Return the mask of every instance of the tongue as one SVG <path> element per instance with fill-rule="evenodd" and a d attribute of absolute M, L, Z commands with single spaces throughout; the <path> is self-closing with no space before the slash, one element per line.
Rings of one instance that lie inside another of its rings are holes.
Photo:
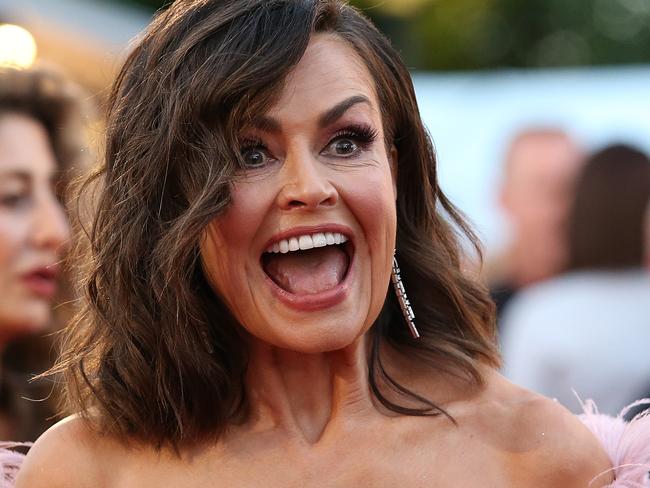
<path fill-rule="evenodd" d="M 310 250 L 290 252 L 286 254 L 275 254 L 267 255 L 264 268 L 266 273 L 281 287 L 288 292 L 301 295 L 318 293 L 332 288 L 341 282 L 345 275 L 348 264 L 348 257 L 343 250 L 335 246 L 329 246 L 321 248 L 315 248 Z"/>

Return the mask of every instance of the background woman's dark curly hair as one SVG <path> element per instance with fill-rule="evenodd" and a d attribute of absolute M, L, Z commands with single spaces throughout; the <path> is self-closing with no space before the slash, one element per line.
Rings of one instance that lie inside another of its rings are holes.
<path fill-rule="evenodd" d="M 371 333 L 374 337 L 369 366 L 370 383 L 376 397 L 390 409 L 407 414 L 440 414 L 435 404 L 387 378 L 379 353 L 381 340 L 387 342 L 413 359 L 467 378 L 470 382 L 481 383 L 479 361 L 494 366 L 499 362 L 494 342 L 493 306 L 484 289 L 463 274 L 461 250 L 455 228 L 477 243 L 475 237 L 438 187 L 434 151 L 420 118 L 410 75 L 389 42 L 357 11 L 338 0 L 196 0 L 176 2 L 157 17 L 128 58 L 113 88 L 109 106 L 105 165 L 89 179 L 85 189 L 98 188 L 97 211 L 90 230 L 84 282 L 86 301 L 70 331 L 57 370 L 67 375 L 67 408 L 85 414 L 98 428 L 154 443 L 191 441 L 215 435 L 248 413 L 243 381 L 248 360 L 240 328 L 211 290 L 202 270 L 198 247 L 207 225 L 228 206 L 230 187 L 240 163 L 238 136 L 241 128 L 256 115 L 264 113 L 280 93 L 284 79 L 301 58 L 313 33 L 332 33 L 347 41 L 358 53 L 375 80 L 388 145 L 398 149 L 398 257 L 422 338 L 413 342 L 391 292 Z M 403 396 L 404 404 L 393 403 L 386 397 L 386 386 Z"/>
<path fill-rule="evenodd" d="M 68 183 L 85 160 L 84 149 L 85 136 L 84 125 L 89 112 L 80 89 L 52 67 L 40 67 L 27 70 L 0 67 L 0 118 L 7 114 L 18 114 L 30 117 L 42 124 L 45 129 L 58 165 L 58 176 L 56 190 L 60 198 L 64 198 Z M 0 357 L 0 416 L 5 416 L 11 425 L 13 439 L 34 440 L 53 423 L 54 411 L 50 402 L 41 400 L 50 396 L 51 383 L 43 380 L 33 383 L 29 381 L 34 375 L 49 368 L 54 359 L 52 343 L 47 338 L 29 336 L 11 341 Z M 56 311 L 55 322 L 61 323 L 70 317 L 70 311 L 63 307 Z M 65 288 L 58 301 L 66 301 L 69 297 Z M 30 402 L 26 398 L 40 400 Z"/>

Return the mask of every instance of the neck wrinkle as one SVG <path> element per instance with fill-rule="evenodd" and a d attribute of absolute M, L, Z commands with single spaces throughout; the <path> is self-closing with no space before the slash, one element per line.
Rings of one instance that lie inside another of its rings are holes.
<path fill-rule="evenodd" d="M 343 350 L 314 354 L 305 354 L 284 350 L 259 342 L 252 346 L 247 381 L 247 386 L 255 430 L 283 430 L 289 436 L 309 445 L 317 443 L 329 430 L 358 416 L 366 416 L 371 412 L 376 412 L 368 382 L 367 359 L 365 340 L 360 339 Z"/>

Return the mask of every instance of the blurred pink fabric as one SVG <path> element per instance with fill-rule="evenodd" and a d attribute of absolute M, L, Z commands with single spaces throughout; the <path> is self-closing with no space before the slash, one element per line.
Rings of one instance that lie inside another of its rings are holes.
<path fill-rule="evenodd" d="M 26 447 L 32 445 L 28 443 L 18 443 L 0 442 L 0 488 L 9 488 L 13 487 L 21 464 L 25 456 L 11 449 L 19 447 Z"/>
<path fill-rule="evenodd" d="M 610 458 L 615 476 L 615 481 L 607 488 L 643 488 L 650 487 L 650 410 L 645 411 L 633 418 L 629 423 L 623 419 L 631 410 L 644 405 L 650 406 L 650 399 L 645 399 L 633 403 L 621 411 L 616 417 L 600 414 L 594 402 L 588 399 L 583 405 L 584 413 L 579 416 L 582 421 L 599 440 Z"/>

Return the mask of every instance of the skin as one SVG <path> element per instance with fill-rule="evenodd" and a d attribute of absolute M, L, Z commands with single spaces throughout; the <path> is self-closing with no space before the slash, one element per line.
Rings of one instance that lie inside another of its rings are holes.
<path fill-rule="evenodd" d="M 305 68 L 294 71 L 287 79 L 288 88 L 272 110 L 264 118 L 263 128 L 250 128 L 244 131 L 243 140 L 260 140 L 267 149 L 258 151 L 267 162 L 263 167 L 251 169 L 233 185 L 232 204 L 227 212 L 210 226 L 201 248 L 205 270 L 218 294 L 251 336 L 254 343 L 262 342 L 280 349 L 309 354 L 338 350 L 358 341 L 371 325 L 383 306 L 390 274 L 396 231 L 395 194 L 391 166 L 384 142 L 381 114 L 377 108 L 375 91 L 367 89 L 373 84 L 361 62 L 355 55 L 347 64 L 348 72 L 333 75 L 330 70 L 341 62 L 337 59 L 327 59 L 329 44 L 317 45 L 306 59 Z M 324 224 L 342 225 L 350 229 L 356 255 L 350 270 L 357 275 L 344 301 L 338 305 L 307 313 L 285 306 L 272 293 L 260 264 L 260 256 L 271 238 L 283 231 Z M 337 145 L 348 141 L 360 146 L 352 137 L 336 135 L 350 127 L 359 125 L 366 126 L 377 133 L 373 144 L 349 153 L 337 154 Z M 332 108 L 355 100 L 360 100 L 329 124 L 321 126 L 319 119 Z M 330 88 L 332 80 L 337 79 L 337 92 L 326 98 L 321 94 Z"/>
<path fill-rule="evenodd" d="M 41 331 L 51 320 L 51 297 L 35 292 L 25 281 L 25 276 L 34 270 L 45 268 L 56 274 L 57 265 L 69 236 L 69 227 L 62 207 L 55 195 L 53 187 L 56 180 L 57 164 L 45 129 L 39 122 L 27 116 L 11 113 L 0 114 L 0 348 L 15 336 Z"/>
<path fill-rule="evenodd" d="M 507 256 L 509 262 L 508 279 L 517 286 L 522 286 L 548 278 L 561 271 L 566 261 L 565 226 L 572 196 L 575 179 L 581 167 L 582 157 L 577 145 L 566 135 L 560 132 L 533 132 L 523 134 L 512 143 L 506 163 L 506 172 L 500 198 L 502 208 L 512 224 L 514 234 Z"/>
<path fill-rule="evenodd" d="M 364 118 L 374 124 L 381 124 L 379 107 L 370 76 L 352 50 L 335 36 L 315 35 L 303 59 L 289 77 L 280 100 L 270 113 L 279 123 L 280 132 L 262 136 L 279 163 L 262 176 L 258 174 L 236 182 L 232 209 L 208 228 L 202 246 L 203 263 L 214 288 L 243 324 L 250 336 L 251 364 L 247 380 L 252 414 L 244 424 L 231 427 L 219 441 L 183 448 L 179 457 L 166 447 L 158 451 L 148 446 L 96 434 L 79 418 L 71 417 L 47 432 L 30 452 L 16 488 L 65 487 L 261 487 L 373 487 L 544 486 L 583 487 L 609 465 L 604 454 L 584 427 L 570 414 L 552 402 L 514 387 L 489 368 L 484 368 L 486 388 L 471 387 L 454 376 L 434 374 L 389 349 L 384 350 L 385 364 L 396 379 L 428 396 L 456 418 L 457 427 L 444 417 L 411 417 L 393 414 L 375 402 L 367 381 L 367 329 L 377 315 L 387 289 L 395 231 L 394 180 L 390 156 L 381 137 L 360 156 L 356 164 L 343 168 L 322 156 L 333 130 L 317 125 L 321 114 L 352 93 L 364 95 L 371 103 L 357 105 L 343 117 Z M 288 226 L 334 219 L 353 228 L 358 268 L 348 296 L 330 310 L 299 313 L 269 299 L 255 268 L 268 237 Z M 217 260 L 225 252 L 229 258 Z"/>

